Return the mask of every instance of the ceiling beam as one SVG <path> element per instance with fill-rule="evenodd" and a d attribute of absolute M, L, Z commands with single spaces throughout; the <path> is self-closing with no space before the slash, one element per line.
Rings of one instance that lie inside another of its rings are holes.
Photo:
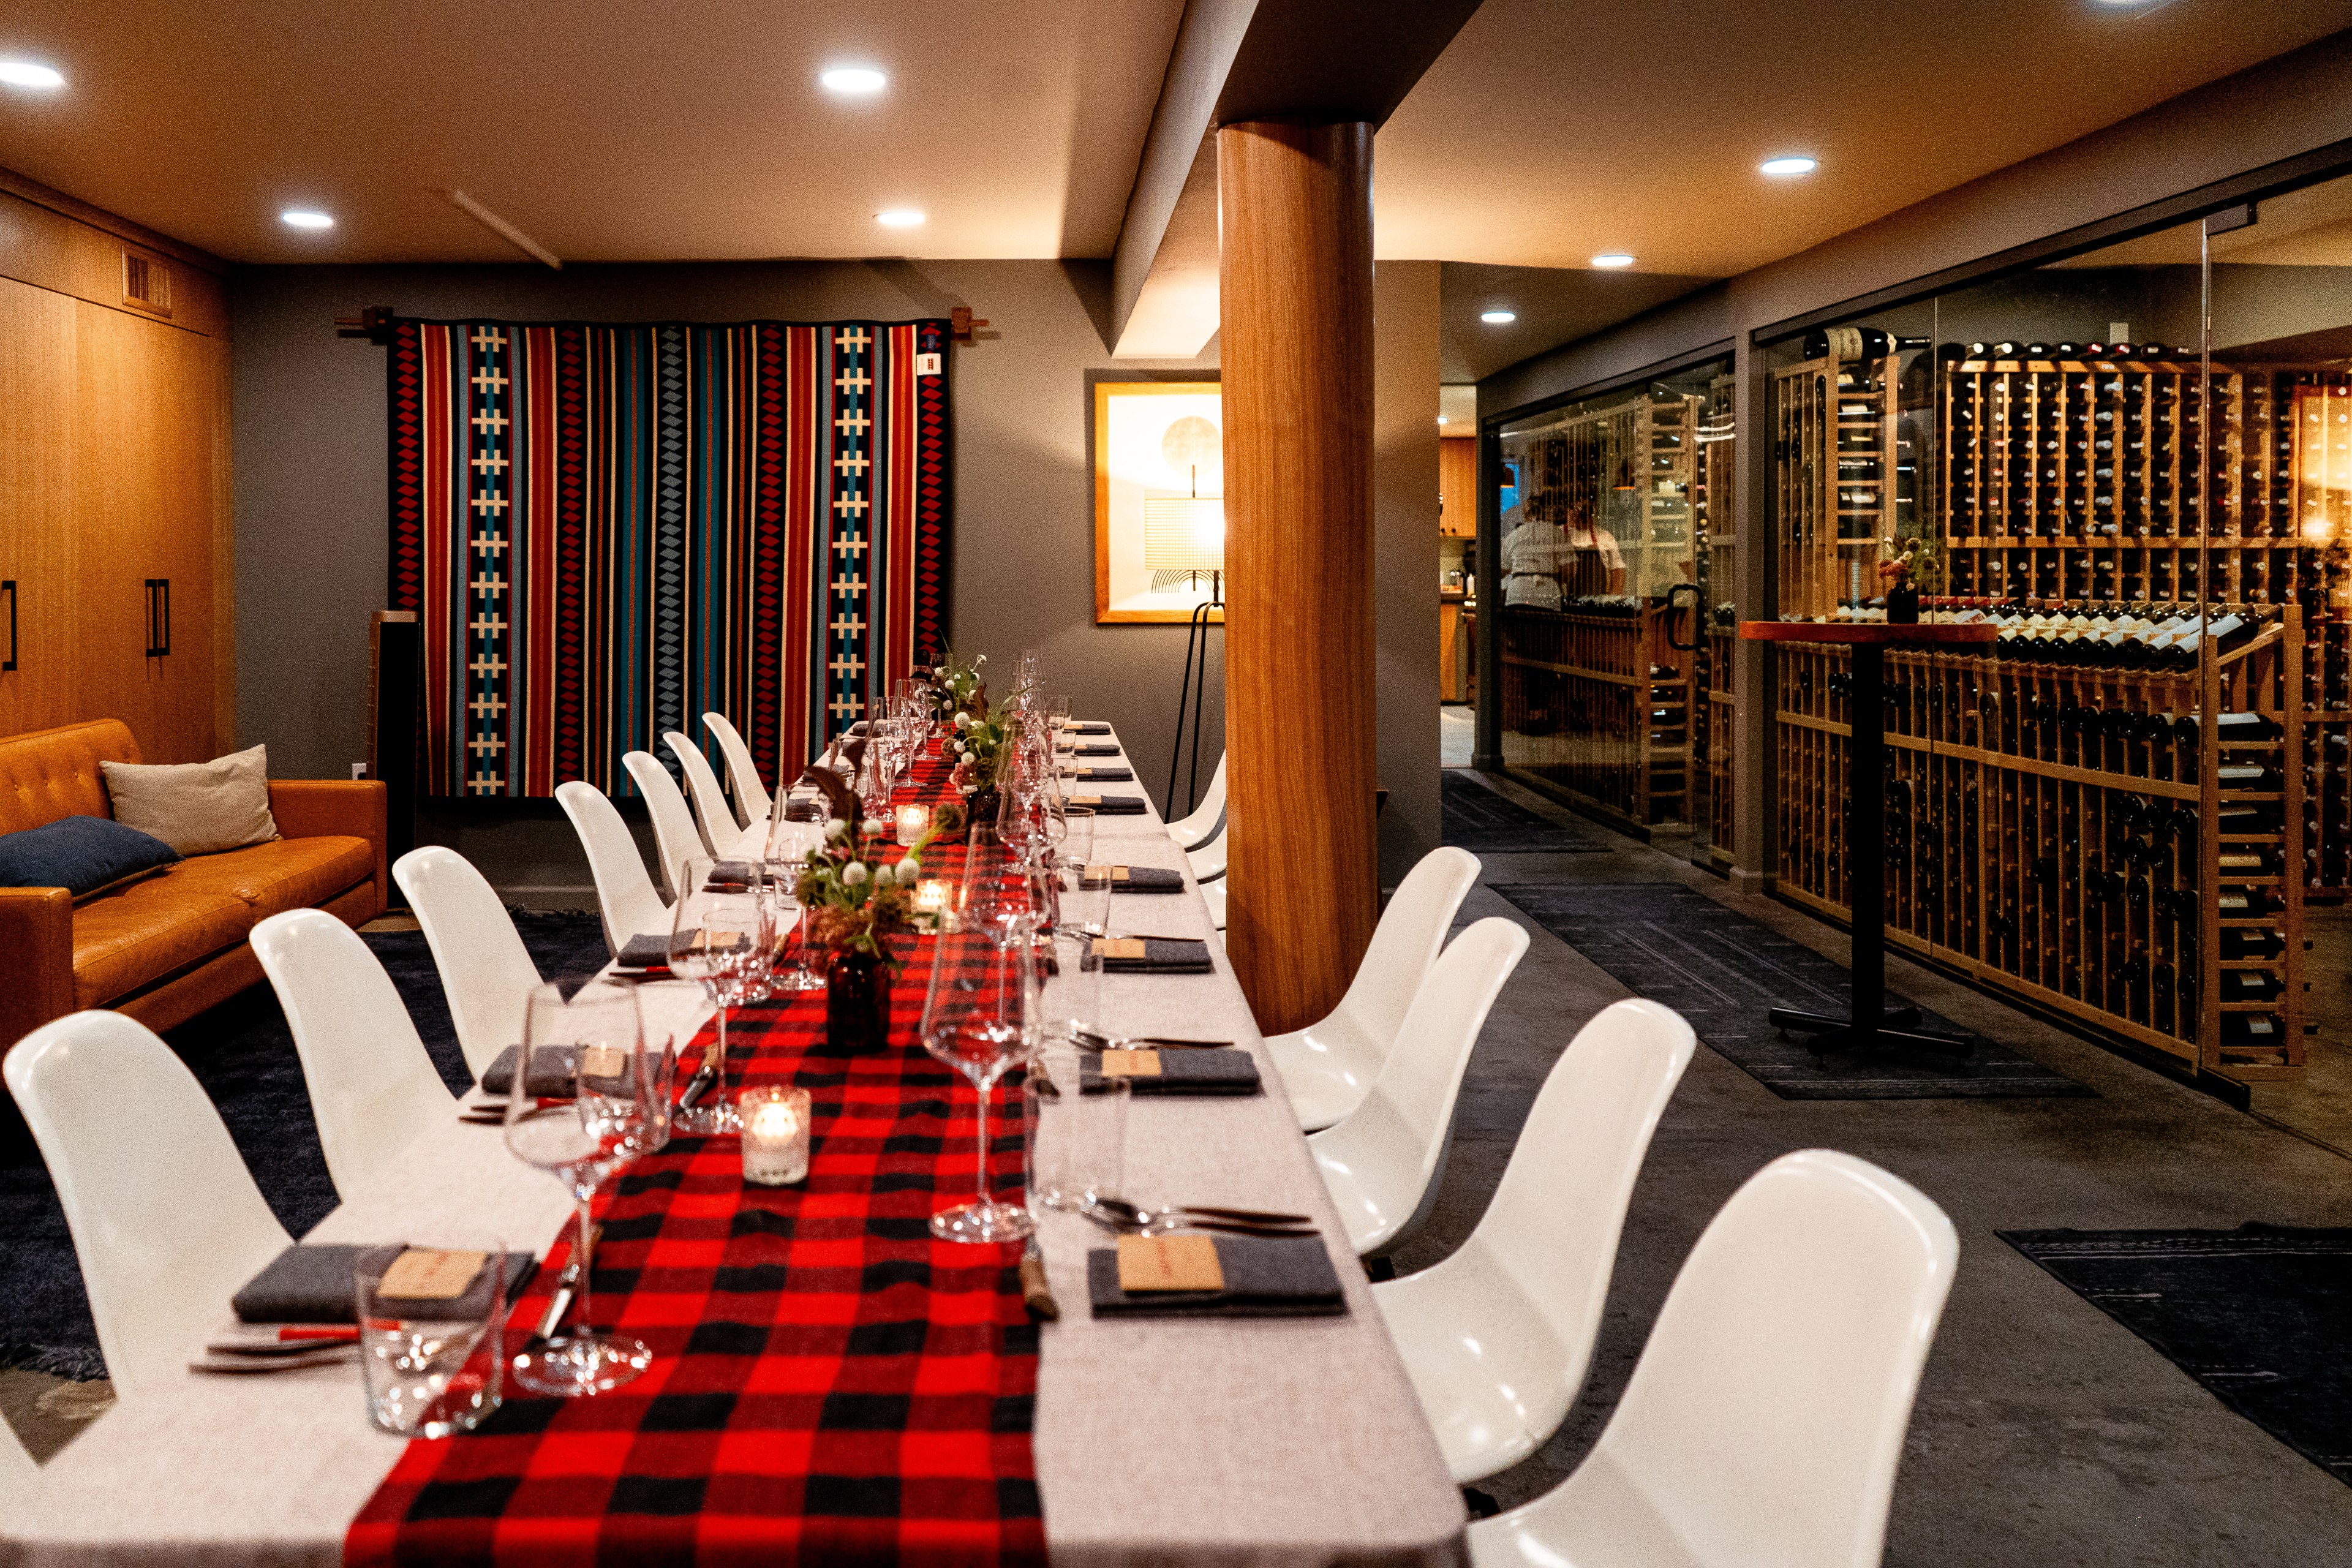
<path fill-rule="evenodd" d="M 1479 0 L 1190 0 L 1171 58 L 1113 259 L 1115 356 L 1125 361 L 1195 357 L 1218 330 L 1215 128 L 1222 124 L 1267 121 L 1306 124 L 1383 123 L 1478 6 Z"/>

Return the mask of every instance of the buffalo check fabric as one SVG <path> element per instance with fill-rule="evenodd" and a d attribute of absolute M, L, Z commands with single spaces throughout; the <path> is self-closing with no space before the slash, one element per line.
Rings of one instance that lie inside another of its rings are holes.
<path fill-rule="evenodd" d="M 802 1187 L 748 1186 L 736 1139 L 682 1139 L 625 1171 L 598 1200 L 603 1229 L 593 1274 L 595 1325 L 633 1333 L 655 1352 L 654 1365 L 631 1384 L 589 1399 L 541 1399 L 515 1390 L 482 1429 L 460 1438 L 412 1442 L 346 1536 L 347 1563 L 1043 1563 L 1045 1546 L 1031 1446 L 1039 1343 L 1017 1285 L 1018 1249 L 937 1242 L 927 1229 L 931 1213 L 972 1195 L 976 1098 L 969 1084 L 916 1044 L 929 959 L 929 940 L 915 944 L 893 988 L 891 1048 L 871 1056 L 831 1056 L 825 1046 L 823 994 L 740 1006 L 730 1015 L 730 1076 L 740 1085 L 794 1083 L 813 1093 L 811 1174 Z M 999 1109 L 990 1158 L 998 1194 L 1017 1194 L 1022 1165 L 1020 1122 Z M 535 1325 L 568 1247 L 560 1243 L 509 1323 L 510 1346 Z M 952 875 L 949 850 L 933 866 Z"/>

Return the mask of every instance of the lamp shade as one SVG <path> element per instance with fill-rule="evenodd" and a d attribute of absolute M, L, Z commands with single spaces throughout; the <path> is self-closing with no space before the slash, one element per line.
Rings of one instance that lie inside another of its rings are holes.
<path fill-rule="evenodd" d="M 1143 564 L 1148 570 L 1216 573 L 1223 570 L 1224 519 L 1221 497 L 1148 496 L 1143 504 Z"/>

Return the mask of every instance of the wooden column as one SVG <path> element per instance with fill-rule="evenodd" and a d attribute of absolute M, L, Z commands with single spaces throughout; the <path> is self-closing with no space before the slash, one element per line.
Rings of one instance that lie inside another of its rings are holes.
<path fill-rule="evenodd" d="M 1377 898 L 1372 503 L 1373 341 L 1370 124 L 1233 124 L 1218 131 L 1226 526 L 1226 708 L 1230 899 L 1226 944 L 1262 1029 L 1280 1033 L 1318 1021 L 1339 1001 L 1371 936 Z"/>

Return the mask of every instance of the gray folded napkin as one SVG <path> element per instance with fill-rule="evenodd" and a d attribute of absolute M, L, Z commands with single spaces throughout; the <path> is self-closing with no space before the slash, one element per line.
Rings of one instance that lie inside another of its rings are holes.
<path fill-rule="evenodd" d="M 1154 894 L 1182 892 L 1184 885 L 1182 872 L 1171 868 L 1142 867 L 1128 867 L 1126 878 L 1112 878 L 1108 884 L 1113 891 Z M 1102 879 L 1087 879 L 1082 886 L 1090 889 L 1103 888 L 1106 884 Z"/>
<path fill-rule="evenodd" d="M 380 1253 L 386 1266 L 404 1248 L 405 1243 L 366 1247 L 299 1243 L 286 1249 L 233 1297 L 231 1305 L 240 1321 L 253 1322 L 349 1323 L 356 1321 L 353 1270 L 364 1254 Z M 479 1316 L 488 1308 L 488 1270 L 486 1267 L 465 1294 L 447 1301 L 414 1302 L 414 1316 Z M 537 1268 L 531 1253 L 507 1253 L 507 1299 L 518 1296 Z M 380 1298 L 381 1304 L 397 1311 L 409 1305 Z"/>
<path fill-rule="evenodd" d="M 670 936 L 666 933 L 635 934 L 625 943 L 615 958 L 616 964 L 625 969 L 665 969 L 669 965 Z"/>
<path fill-rule="evenodd" d="M 1072 751 L 1072 755 L 1083 757 L 1097 757 L 1116 756 L 1120 754 L 1120 748 L 1114 744 L 1076 745 Z"/>
<path fill-rule="evenodd" d="M 1087 1259 L 1088 1293 L 1095 1316 L 1229 1316 L 1234 1317 L 1344 1315 L 1349 1309 L 1321 1237 L 1275 1238 L 1215 1236 L 1213 1239 L 1225 1284 L 1222 1290 L 1127 1292 L 1119 1288 L 1117 1250 L 1090 1249 Z"/>
<path fill-rule="evenodd" d="M 1069 775 L 1082 784 L 1133 784 L 1136 776 L 1124 768 L 1072 768 Z"/>
<path fill-rule="evenodd" d="M 1177 1097 L 1251 1095 L 1259 1092 L 1262 1081 L 1254 1059 L 1244 1051 L 1179 1048 L 1158 1051 L 1160 1072 L 1156 1075 L 1129 1075 L 1134 1094 Z M 1080 1061 L 1080 1093 L 1100 1093 L 1104 1079 L 1092 1056 Z"/>
<path fill-rule="evenodd" d="M 1206 942 L 1199 939 L 1144 938 L 1145 954 L 1142 958 L 1110 957 L 1096 961 L 1090 953 L 1087 963 L 1099 967 L 1107 973 L 1206 973 L 1213 971 Z"/>
<path fill-rule="evenodd" d="M 1121 795 L 1089 795 L 1079 794 L 1069 796 L 1068 804 L 1094 811 L 1098 815 L 1142 815 L 1146 808 L 1146 803 L 1142 797 Z"/>
<path fill-rule="evenodd" d="M 577 1073 L 576 1047 L 560 1047 L 534 1051 L 525 1091 L 533 1098 L 571 1099 L 576 1093 Z M 482 1073 L 478 1085 L 486 1095 L 509 1095 L 515 1062 L 520 1047 L 510 1044 L 502 1049 Z M 625 1063 L 620 1079 L 624 1088 L 634 1081 L 633 1068 Z"/>
<path fill-rule="evenodd" d="M 758 873 L 758 867 L 752 862 L 738 860 L 719 860 L 714 862 L 704 887 L 706 892 L 741 892 L 749 889 Z"/>
<path fill-rule="evenodd" d="M 1106 722 L 1083 721 L 1069 726 L 1070 732 L 1085 735 L 1107 735 L 1112 733 L 1112 726 Z"/>

